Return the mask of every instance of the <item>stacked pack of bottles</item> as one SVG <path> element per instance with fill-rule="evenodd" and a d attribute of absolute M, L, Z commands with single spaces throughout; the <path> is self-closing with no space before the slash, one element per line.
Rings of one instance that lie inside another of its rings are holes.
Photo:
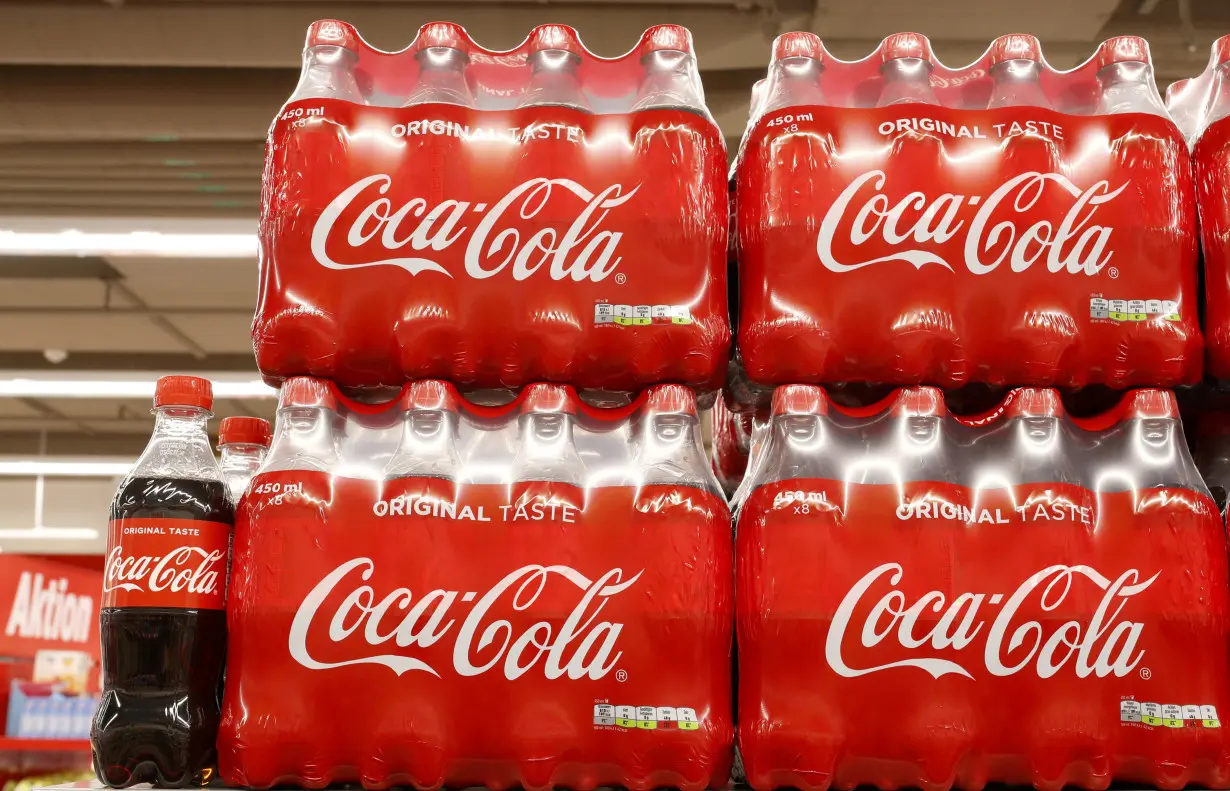
<path fill-rule="evenodd" d="M 1146 42 L 1133 36 L 1107 40 L 1086 63 L 1063 73 L 1049 68 L 1033 36 L 1002 36 L 972 65 L 950 69 L 934 57 L 926 37 L 908 33 L 890 36 L 870 56 L 855 62 L 839 61 L 809 32 L 778 37 L 770 67 L 736 166 L 737 242 L 740 276 L 738 347 L 746 377 L 754 385 L 842 382 L 1085 386 L 1175 385 L 1200 379 L 1201 337 L 1197 313 L 1197 226 L 1193 185 L 1184 138 L 1169 118 L 1154 85 Z"/>
<path fill-rule="evenodd" d="M 688 30 L 674 25 L 651 27 L 625 56 L 606 60 L 587 52 L 574 29 L 558 25 L 538 26 L 516 50 L 484 50 L 458 26 L 440 22 L 423 27 L 407 49 L 395 54 L 374 50 L 346 23 L 325 21 L 310 28 L 299 87 L 271 125 L 261 222 L 262 268 L 253 336 L 258 367 L 271 381 L 306 373 L 351 386 L 398 385 L 412 379 L 443 378 L 467 387 L 518 387 L 539 380 L 567 382 L 584 389 L 631 391 L 666 380 L 716 390 L 724 376 L 731 339 L 726 304 L 726 144 L 706 108 Z"/>
<path fill-rule="evenodd" d="M 1230 741 L 1220 719 L 1230 705 L 1230 604 L 1225 526 L 1184 442 L 1175 396 L 1164 388 L 1200 379 L 1202 342 L 1197 313 L 1197 212 L 1187 144 L 1157 95 L 1145 42 L 1113 38 L 1070 72 L 1051 70 L 1032 36 L 1003 36 L 974 64 L 952 69 L 935 60 L 925 37 L 899 33 L 857 63 L 834 59 L 812 33 L 779 37 L 734 168 L 739 279 L 738 370 L 714 421 L 715 456 L 738 460 L 736 439 L 749 435 L 749 471 L 735 494 L 739 742 L 748 781 L 754 788 L 980 788 L 990 783 L 1096 789 L 1117 781 L 1169 788 L 1230 785 Z M 1058 390 L 1095 384 L 1126 390 L 1115 407 L 1077 418 L 1066 415 Z M 1005 388 L 989 411 L 970 410 L 970 399 Z M 881 400 L 865 398 L 883 385 L 903 386 Z"/>

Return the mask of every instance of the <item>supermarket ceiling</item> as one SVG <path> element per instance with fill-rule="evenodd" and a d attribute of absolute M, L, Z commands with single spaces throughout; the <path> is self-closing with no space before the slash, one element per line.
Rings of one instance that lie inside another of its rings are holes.
<path fill-rule="evenodd" d="M 744 127 L 751 83 L 764 73 L 773 36 L 797 28 L 817 31 L 838 57 L 860 58 L 888 33 L 913 29 L 931 36 L 937 56 L 948 63 L 969 62 L 998 34 L 1027 31 L 1041 37 L 1049 61 L 1064 68 L 1086 59 L 1107 36 L 1130 33 L 1148 37 L 1161 84 L 1199 72 L 1213 38 L 1230 30 L 1230 2 L 1223 0 L 1011 0 L 673 0 L 486 2 L 355 2 L 180 0 L 8 0 L 0 9 L 0 230 L 254 232 L 264 135 L 272 115 L 295 84 L 304 31 L 315 18 L 338 17 L 352 21 L 374 45 L 389 49 L 405 47 L 421 23 L 442 18 L 460 22 L 489 48 L 512 47 L 535 25 L 550 20 L 575 25 L 588 46 L 605 56 L 621 53 L 651 24 L 674 21 L 693 30 L 709 106 L 732 143 Z M 54 258 L 0 257 L 0 369 L 102 377 L 132 371 L 228 371 L 254 379 L 248 329 L 256 289 L 254 256 L 208 258 L 102 254 L 79 256 L 71 252 Z M 4 453 L 32 453 L 41 444 L 52 454 L 130 454 L 140 448 L 149 425 L 144 398 L 66 398 L 45 394 L 0 397 L 0 446 Z M 270 413 L 269 400 L 223 399 L 218 411 Z"/>

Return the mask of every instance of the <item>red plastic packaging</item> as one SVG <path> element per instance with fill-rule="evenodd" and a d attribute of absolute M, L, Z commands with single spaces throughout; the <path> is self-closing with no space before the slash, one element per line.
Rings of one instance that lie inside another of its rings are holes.
<path fill-rule="evenodd" d="M 1230 232 L 1230 141 L 1230 36 L 1224 36 L 1213 44 L 1208 66 L 1198 77 L 1175 84 L 1167 92 L 1167 105 L 1192 143 L 1192 156 L 1195 167 L 1204 259 L 1206 296 L 1205 331 L 1207 340 L 1206 363 L 1208 374 L 1219 380 L 1230 380 Z"/>
<path fill-rule="evenodd" d="M 1066 418 L 1055 390 L 1018 389 L 992 412 L 966 419 L 948 416 L 938 390 L 910 387 L 864 410 L 839 409 L 817 386 L 778 387 L 767 442 L 755 456 L 737 530 L 740 751 L 752 788 L 852 789 L 857 786 L 978 789 L 995 782 L 1056 791 L 1066 785 L 1099 790 L 1116 781 L 1165 788 L 1230 786 L 1230 742 L 1222 720 L 1230 705 L 1229 614 L 1226 531 L 1187 451 L 1172 393 L 1158 390 L 1133 391 L 1111 412 L 1085 419 Z"/>
<path fill-rule="evenodd" d="M 581 402 L 571 387 L 535 383 L 508 406 L 479 407 L 443 381 L 414 381 L 391 403 L 374 406 L 352 402 L 325 381 L 299 378 L 284 387 L 272 448 L 239 507 L 228 612 L 229 648 L 219 759 L 220 775 L 233 786 L 326 785 L 513 788 L 675 787 L 692 791 L 726 784 L 733 759 L 732 677 L 733 563 L 730 515 L 703 457 L 693 392 L 677 384 L 649 388 L 628 407 L 598 410 Z"/>
<path fill-rule="evenodd" d="M 926 37 L 898 33 L 857 63 L 834 59 L 812 33 L 779 36 L 760 108 L 741 146 L 736 193 L 740 294 L 738 344 L 747 378 L 759 384 L 870 382 L 958 387 L 965 384 L 1085 386 L 1171 385 L 1198 381 L 1201 374 L 1201 337 L 1197 314 L 1197 258 L 1194 190 L 1187 149 L 1157 95 L 1144 41 L 1126 36 L 1109 40 L 1085 63 L 1065 73 L 1048 67 L 1033 36 L 1003 36 L 975 63 L 953 69 L 932 58 Z"/>
<path fill-rule="evenodd" d="M 688 31 L 672 24 L 650 28 L 628 54 L 607 59 L 588 53 L 572 28 L 553 24 L 535 28 L 521 46 L 503 53 L 482 49 L 456 24 L 425 25 L 408 48 L 396 54 L 374 50 L 346 23 L 323 20 L 310 29 L 299 88 L 274 120 L 269 135 L 260 226 L 261 274 L 253 337 L 258 367 L 269 381 L 310 373 L 350 386 L 399 386 L 410 379 L 444 378 L 467 387 L 515 387 L 544 379 L 591 389 L 631 391 L 663 381 L 716 390 L 729 357 L 730 327 L 726 303 L 727 163 L 724 139 L 705 107 Z"/>

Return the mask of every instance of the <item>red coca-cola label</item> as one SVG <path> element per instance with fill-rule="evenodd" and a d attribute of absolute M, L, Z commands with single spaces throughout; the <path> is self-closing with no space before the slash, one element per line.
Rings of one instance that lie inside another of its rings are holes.
<path fill-rule="evenodd" d="M 527 787 L 612 785 L 698 789 L 725 781 L 732 760 L 731 653 L 733 586 L 731 536 L 726 505 L 709 492 L 661 486 L 588 489 L 553 483 L 457 486 L 440 479 L 361 481 L 300 472 L 258 474 L 238 514 L 228 627 L 227 689 L 219 741 L 220 770 L 229 783 L 262 788 L 289 778 L 311 787 L 340 783 Z"/>
<path fill-rule="evenodd" d="M 876 109 L 797 107 L 766 113 L 748 138 L 738 172 L 737 202 L 741 293 L 740 349 L 748 375 L 764 384 L 849 381 L 939 384 L 1163 385 L 1196 382 L 1201 372 L 1194 192 L 1186 146 L 1176 127 L 1165 118 L 1143 114 L 1079 117 L 1036 107 L 970 111 L 916 103 Z"/>
<path fill-rule="evenodd" d="M 261 228 L 262 268 L 254 337 L 258 365 L 268 378 L 311 373 L 351 385 L 398 385 L 409 379 L 440 378 L 481 386 L 515 386 L 542 379 L 630 391 L 661 380 L 715 388 L 722 380 L 730 338 L 725 283 L 726 221 L 725 148 L 715 125 L 702 115 L 676 110 L 597 116 L 561 107 L 494 112 L 437 104 L 405 108 L 364 107 L 337 100 L 305 100 L 289 104 L 271 128 Z"/>
<path fill-rule="evenodd" d="M 807 479 L 774 483 L 756 490 L 743 507 L 739 524 L 738 613 L 740 668 L 741 749 L 753 787 L 948 787 L 979 788 L 991 781 L 1056 789 L 1068 784 L 1097 789 L 1113 780 L 1165 787 L 1230 785 L 1230 741 L 1222 721 L 1230 710 L 1229 609 L 1225 532 L 1208 495 L 1179 488 L 1097 493 L 1068 484 L 1037 484 L 973 490 L 949 484 L 872 485 Z"/>
<path fill-rule="evenodd" d="M 1208 126 L 1192 151 L 1196 166 L 1205 270 L 1207 361 L 1209 375 L 1221 380 L 1230 379 L 1230 240 L 1230 175 L 1230 120 L 1223 120 Z"/>
<path fill-rule="evenodd" d="M 227 523 L 171 518 L 127 518 L 110 521 L 109 540 L 103 583 L 102 608 L 153 607 L 183 609 L 225 609 L 231 526 Z"/>

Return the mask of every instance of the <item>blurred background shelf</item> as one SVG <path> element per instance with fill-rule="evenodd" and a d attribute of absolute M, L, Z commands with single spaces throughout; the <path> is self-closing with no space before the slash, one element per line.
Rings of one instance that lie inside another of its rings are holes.
<path fill-rule="evenodd" d="M 89 751 L 91 745 L 87 739 L 33 739 L 0 737 L 0 752 L 66 752 Z"/>

